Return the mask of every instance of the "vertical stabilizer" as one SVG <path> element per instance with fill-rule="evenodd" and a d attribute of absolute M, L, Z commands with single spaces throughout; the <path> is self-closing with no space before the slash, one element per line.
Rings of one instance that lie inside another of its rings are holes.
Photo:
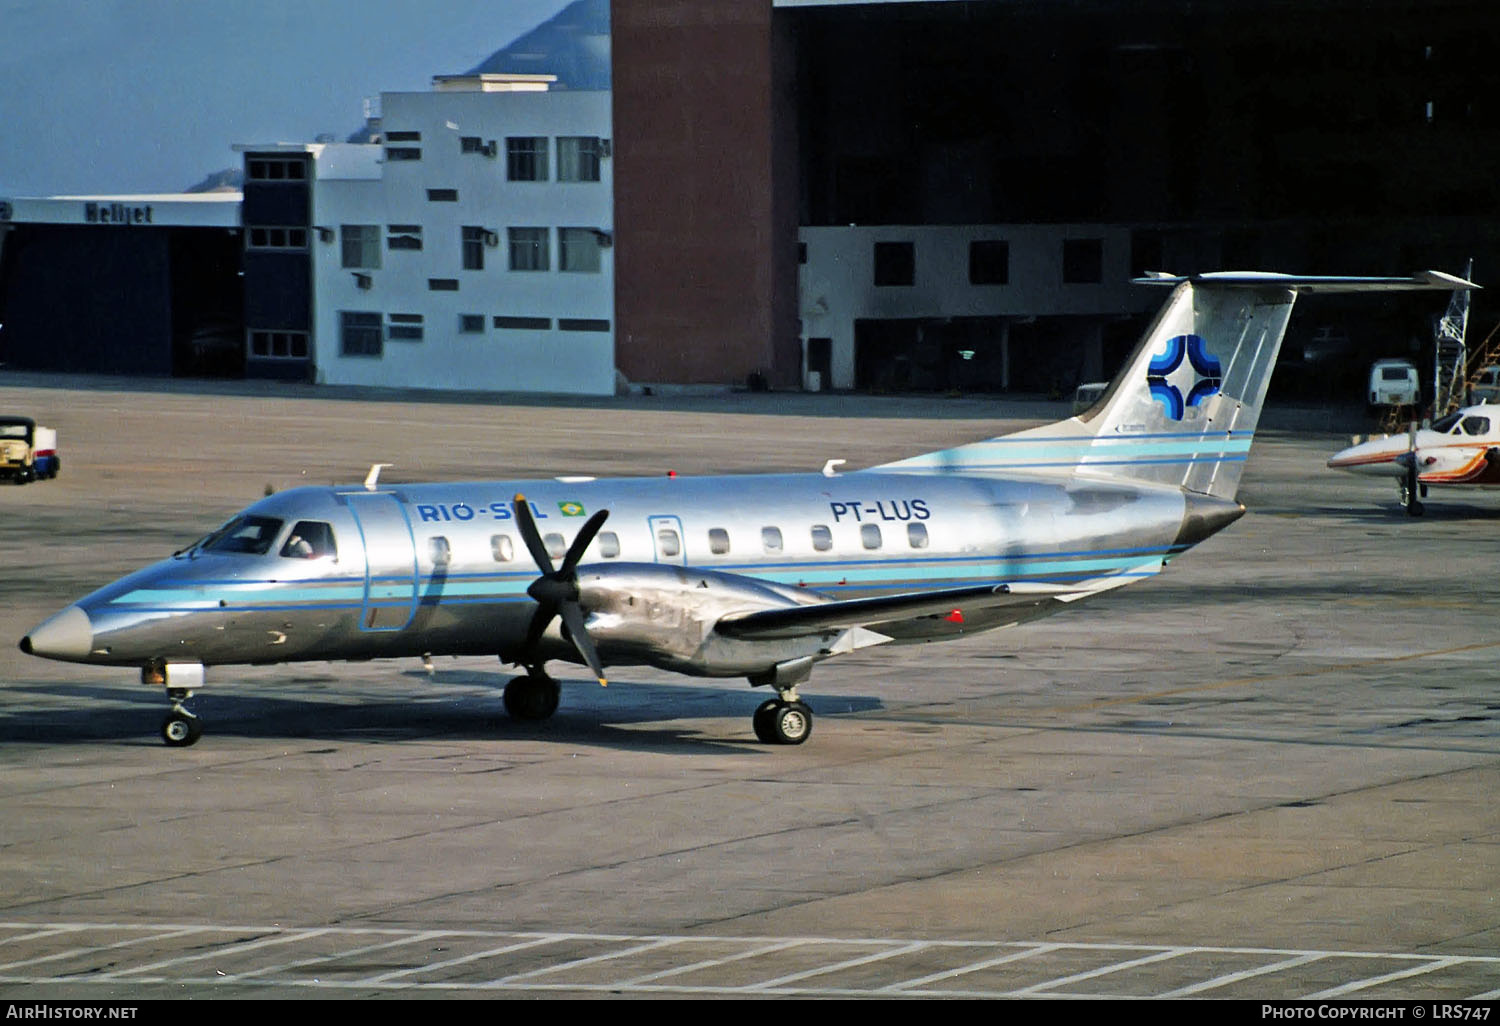
<path fill-rule="evenodd" d="M 1156 276 L 1140 282 L 1173 286 L 1169 298 L 1101 400 L 1086 412 L 1065 421 L 886 465 L 881 470 L 986 474 L 1025 471 L 1103 475 L 1175 486 L 1223 499 L 1234 499 L 1295 298 L 1302 292 L 1344 292 L 1473 288 L 1470 282 L 1434 271 L 1408 278 L 1353 278 L 1297 276 L 1261 273 L 1219 273 L 1190 277 Z"/>

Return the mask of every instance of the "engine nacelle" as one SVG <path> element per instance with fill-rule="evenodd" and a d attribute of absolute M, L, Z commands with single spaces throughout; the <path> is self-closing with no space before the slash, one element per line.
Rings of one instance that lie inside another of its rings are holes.
<path fill-rule="evenodd" d="M 581 605 L 588 612 L 587 631 L 607 664 L 643 664 L 696 676 L 744 676 L 765 671 L 790 658 L 831 654 L 826 645 L 843 632 L 772 641 L 749 641 L 724 637 L 714 632 L 714 626 L 725 614 L 809 604 L 821 600 L 803 590 L 708 570 L 655 564 L 580 565 L 577 574 Z"/>

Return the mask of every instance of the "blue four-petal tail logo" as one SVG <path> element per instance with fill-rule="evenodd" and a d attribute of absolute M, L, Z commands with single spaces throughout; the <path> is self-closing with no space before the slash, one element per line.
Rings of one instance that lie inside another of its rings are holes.
<path fill-rule="evenodd" d="M 1219 359 L 1208 352 L 1203 338 L 1195 334 L 1173 336 L 1167 340 L 1164 352 L 1153 356 L 1149 364 L 1147 380 L 1152 398 L 1162 404 L 1169 419 L 1182 421 L 1186 407 L 1196 407 L 1221 389 L 1222 371 Z"/>

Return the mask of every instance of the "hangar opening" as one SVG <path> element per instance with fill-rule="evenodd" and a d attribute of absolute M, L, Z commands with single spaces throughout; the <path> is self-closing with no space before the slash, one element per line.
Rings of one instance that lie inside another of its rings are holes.
<path fill-rule="evenodd" d="M 18 370 L 185 377 L 243 377 L 245 372 L 238 193 L 201 197 L 151 196 L 7 200 L 0 229 L 0 365 Z"/>

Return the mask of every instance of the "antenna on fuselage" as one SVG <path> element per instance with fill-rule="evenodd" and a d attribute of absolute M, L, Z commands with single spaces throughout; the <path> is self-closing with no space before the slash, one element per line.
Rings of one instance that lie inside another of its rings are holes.
<path fill-rule="evenodd" d="M 369 491 L 374 491 L 377 487 L 380 474 L 382 469 L 394 466 L 394 464 L 386 463 L 373 463 L 363 483 L 364 488 Z"/>
<path fill-rule="evenodd" d="M 831 458 L 826 461 L 821 474 L 826 477 L 832 477 L 837 476 L 837 472 L 836 468 L 848 462 L 843 459 L 837 459 Z"/>

